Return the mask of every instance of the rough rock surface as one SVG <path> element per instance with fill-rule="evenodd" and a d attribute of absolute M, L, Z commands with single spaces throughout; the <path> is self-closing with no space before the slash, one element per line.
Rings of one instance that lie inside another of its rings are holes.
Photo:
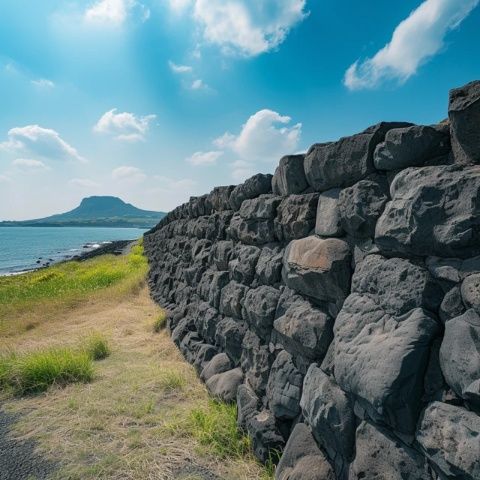
<path fill-rule="evenodd" d="M 316 365 L 312 363 L 304 379 L 303 391 L 301 401 L 302 412 L 306 422 L 311 428 L 314 436 L 331 459 L 334 464 L 341 465 L 352 459 L 354 450 L 354 443 L 356 421 L 351 402 L 345 392 L 341 390 L 333 378 L 328 376 Z"/>
<path fill-rule="evenodd" d="M 375 167 L 379 170 L 385 170 L 389 171 L 402 169 L 414 166 L 424 166 L 435 160 L 448 154 L 450 147 L 450 139 L 446 128 L 414 125 L 413 126 L 389 130 L 386 135 L 385 141 L 377 146 L 374 156 L 374 161 Z"/>
<path fill-rule="evenodd" d="M 284 279 L 287 286 L 305 295 L 321 301 L 330 302 L 341 305 L 349 290 L 350 286 L 351 269 L 350 264 L 351 255 L 349 247 L 345 241 L 338 239 L 321 239 L 315 236 L 311 236 L 306 238 L 292 241 L 288 246 L 284 255 Z"/>
<path fill-rule="evenodd" d="M 475 81 L 456 89 L 450 91 L 449 114 L 453 152 L 456 162 L 462 164 L 478 164 L 480 161 L 480 140 L 478 132 L 478 126 L 480 122 L 480 81 Z"/>
<path fill-rule="evenodd" d="M 388 203 L 376 226 L 375 241 L 382 251 L 389 254 L 398 254 L 418 256 L 436 255 L 440 257 L 472 257 L 480 254 L 480 231 L 478 219 L 480 206 L 477 200 L 480 194 L 480 167 L 434 166 L 435 167 L 411 168 L 404 170 L 396 176 L 390 188 L 392 200 Z"/>
<path fill-rule="evenodd" d="M 416 439 L 421 446 L 425 454 L 442 473 L 449 478 L 459 478 L 467 480 L 475 480 L 480 478 L 480 417 L 476 414 L 455 406 L 434 401 L 423 413 L 419 423 Z"/>
<path fill-rule="evenodd" d="M 374 171 L 373 156 L 376 146 L 383 141 L 387 132 L 391 129 L 411 125 L 403 123 L 381 123 L 371 127 L 360 133 L 349 137 L 345 137 L 336 142 L 317 144 L 311 147 L 307 153 L 305 160 L 305 172 L 309 185 L 320 192 L 333 188 L 350 186 L 361 180 Z"/>
<path fill-rule="evenodd" d="M 302 423 L 296 425 L 291 434 L 286 446 L 281 460 L 276 469 L 275 476 L 275 480 L 334 480 L 335 476 L 332 468 L 322 452 L 316 444 L 308 427 Z"/>
<path fill-rule="evenodd" d="M 277 195 L 284 196 L 294 194 L 299 194 L 303 192 L 309 187 L 305 176 L 304 165 L 304 161 L 305 155 L 289 155 L 281 158 L 272 180 L 273 193 Z"/>
<path fill-rule="evenodd" d="M 355 459 L 351 466 L 350 478 L 355 479 L 388 480 L 432 480 L 426 460 L 423 456 L 413 449 L 404 445 L 398 440 L 390 436 L 385 430 L 377 428 L 366 422 L 362 422 L 359 426 L 356 433 L 356 454 Z"/>
<path fill-rule="evenodd" d="M 440 351 L 440 364 L 447 383 L 454 390 L 456 394 L 472 403 L 473 406 L 480 411 L 480 317 L 476 311 L 470 309 L 465 314 L 447 321 L 445 327 L 445 333 Z"/>
<path fill-rule="evenodd" d="M 307 154 L 283 157 L 273 177 L 258 174 L 238 186 L 219 187 L 174 209 L 143 238 L 150 267 L 148 282 L 153 299 L 168 311 L 167 327 L 176 345 L 206 383 L 212 395 L 227 402 L 237 401 L 238 425 L 251 437 L 254 454 L 264 463 L 283 454 L 276 473 L 278 479 L 480 480 L 480 123 L 480 81 L 451 92 L 450 120 L 431 126 L 387 122 L 335 142 L 314 145 Z"/>

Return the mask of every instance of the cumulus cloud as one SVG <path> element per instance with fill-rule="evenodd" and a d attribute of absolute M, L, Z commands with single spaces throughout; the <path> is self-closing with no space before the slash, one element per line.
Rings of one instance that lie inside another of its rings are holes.
<path fill-rule="evenodd" d="M 350 90 L 355 90 L 373 88 L 388 80 L 396 80 L 400 82 L 404 82 L 417 72 L 418 68 L 442 49 L 445 37 L 449 31 L 455 29 L 470 13 L 478 4 L 480 0 L 426 0 L 403 21 L 394 30 L 391 41 L 372 57 L 365 60 L 358 60 L 349 67 L 345 74 L 344 83 Z"/>
<path fill-rule="evenodd" d="M 218 159 L 223 155 L 223 151 L 210 151 L 208 152 L 195 152 L 193 155 L 186 159 L 187 162 L 194 166 L 208 166 L 215 165 Z"/>
<path fill-rule="evenodd" d="M 205 90 L 209 88 L 208 85 L 203 82 L 203 80 L 199 79 L 195 79 L 192 83 L 190 87 L 191 90 Z"/>
<path fill-rule="evenodd" d="M 43 89 L 50 89 L 55 87 L 55 83 L 53 81 L 46 79 L 40 78 L 42 79 L 35 79 L 31 80 L 31 83 L 36 87 Z"/>
<path fill-rule="evenodd" d="M 169 61 L 169 66 L 172 72 L 176 73 L 177 74 L 191 73 L 194 69 L 190 66 L 177 64 L 172 61 Z"/>
<path fill-rule="evenodd" d="M 192 2 L 192 0 L 168 0 L 169 5 L 172 10 L 177 13 L 180 13 L 190 6 Z"/>
<path fill-rule="evenodd" d="M 307 14 L 305 10 L 306 0 L 234 0 L 169 0 L 170 7 L 176 12 L 180 12 L 191 6 L 193 17 L 200 27 L 204 38 L 208 42 L 220 46 L 224 53 L 248 56 L 255 56 L 274 49 L 284 41 L 292 27 L 304 19 Z"/>
<path fill-rule="evenodd" d="M 117 140 L 132 142 L 145 140 L 145 135 L 147 134 L 150 124 L 156 117 L 156 115 L 138 116 L 127 112 L 117 113 L 117 109 L 113 109 L 103 114 L 94 127 L 95 132 L 114 136 Z"/>
<path fill-rule="evenodd" d="M 175 191 L 179 190 L 184 191 L 188 191 L 192 188 L 198 184 L 195 180 L 189 178 L 177 179 L 173 179 L 169 177 L 158 175 L 154 176 L 155 181 L 159 182 L 160 186 L 159 188 L 165 191 Z"/>
<path fill-rule="evenodd" d="M 145 173 L 140 169 L 136 167 L 132 166 L 122 166 L 115 168 L 112 172 L 112 176 L 115 180 L 120 181 L 125 181 L 131 183 L 139 183 L 144 181 L 147 177 Z"/>
<path fill-rule="evenodd" d="M 0 183 L 8 184 L 12 183 L 12 181 L 8 176 L 4 175 L 0 175 Z"/>
<path fill-rule="evenodd" d="M 17 154 L 28 153 L 48 160 L 74 161 L 84 162 L 86 161 L 77 151 L 77 150 L 60 137 L 59 133 L 52 129 L 44 128 L 37 125 L 28 125 L 24 127 L 15 127 L 8 132 L 8 140 L 0 144 L 1 149 Z"/>
<path fill-rule="evenodd" d="M 104 24 L 116 26 L 121 26 L 126 20 L 130 13 L 135 13 L 142 21 L 146 21 L 150 16 L 150 10 L 144 5 L 135 0 L 98 0 L 87 8 L 84 14 L 85 22 L 96 24 Z"/>
<path fill-rule="evenodd" d="M 70 184 L 77 187 L 84 188 L 96 188 L 100 187 L 100 184 L 90 179 L 84 178 L 74 178 L 69 181 L 69 185 Z"/>
<path fill-rule="evenodd" d="M 255 169 L 253 164 L 243 160 L 235 160 L 231 165 L 232 170 L 231 172 L 231 176 L 233 180 L 240 183 L 255 174 Z"/>
<path fill-rule="evenodd" d="M 276 112 L 268 109 L 263 109 L 252 115 L 242 127 L 241 131 L 238 135 L 234 135 L 228 132 L 214 141 L 214 145 L 221 149 L 229 148 L 239 155 L 243 160 L 261 160 L 268 161 L 272 160 L 277 161 L 282 155 L 294 153 L 297 150 L 301 135 L 302 124 L 300 123 L 290 126 L 291 118 L 287 116 L 283 116 Z"/>
<path fill-rule="evenodd" d="M 49 170 L 49 167 L 43 162 L 39 160 L 33 159 L 17 158 L 19 159 L 15 159 L 12 163 L 13 166 L 18 167 L 24 170 L 38 171 L 39 170 Z"/>

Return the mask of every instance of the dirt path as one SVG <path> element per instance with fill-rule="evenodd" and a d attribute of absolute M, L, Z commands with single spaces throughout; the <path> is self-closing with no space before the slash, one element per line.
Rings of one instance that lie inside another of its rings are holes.
<path fill-rule="evenodd" d="M 99 331 L 110 339 L 112 354 L 106 360 L 96 363 L 96 378 L 92 383 L 71 385 L 65 388 L 52 388 L 47 393 L 33 397 L 9 399 L 3 402 L 3 412 L 0 416 L 0 450 L 1 454 L 0 479 L 26 480 L 31 471 L 39 479 L 83 480 L 94 479 L 129 480 L 221 480 L 253 480 L 262 478 L 262 470 L 252 457 L 238 458 L 220 458 L 189 435 L 186 425 L 192 409 L 209 405 L 208 394 L 191 367 L 182 358 L 166 333 L 153 334 L 152 325 L 160 310 L 150 299 L 146 287 L 121 300 L 101 298 L 70 310 L 57 312 L 54 318 L 29 331 L 7 340 L 18 350 L 27 350 L 52 346 L 77 345 L 82 338 L 93 331 Z"/>

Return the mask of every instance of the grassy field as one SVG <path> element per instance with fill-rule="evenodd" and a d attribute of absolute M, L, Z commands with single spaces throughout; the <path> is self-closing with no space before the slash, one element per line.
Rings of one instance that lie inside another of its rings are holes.
<path fill-rule="evenodd" d="M 80 263 L 68 263 L 19 277 L 0 278 L 0 350 L 3 360 L 0 364 L 0 379 L 9 368 L 19 379 L 18 364 L 38 363 L 38 356 L 46 355 L 39 364 L 44 365 L 57 356 L 75 355 L 90 366 L 79 378 L 66 377 L 68 381 L 49 382 L 41 393 L 25 395 L 25 391 L 3 388 L 0 407 L 17 418 L 11 435 L 21 440 L 34 440 L 41 455 L 58 463 L 58 468 L 51 478 L 64 480 L 85 479 L 153 479 L 168 480 L 176 478 L 185 480 L 214 479 L 271 479 L 271 472 L 258 464 L 250 452 L 249 442 L 235 427 L 235 408 L 212 401 L 190 365 L 186 364 L 165 331 L 162 311 L 150 300 L 144 279 L 147 266 L 139 245 L 127 255 L 120 257 L 105 256 Z"/>

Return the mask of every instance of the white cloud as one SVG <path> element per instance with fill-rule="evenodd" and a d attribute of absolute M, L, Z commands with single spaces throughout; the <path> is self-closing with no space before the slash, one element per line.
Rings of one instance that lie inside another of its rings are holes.
<path fill-rule="evenodd" d="M 208 85 L 203 82 L 203 80 L 199 79 L 195 79 L 192 83 L 190 87 L 191 90 L 207 90 L 209 89 Z"/>
<path fill-rule="evenodd" d="M 208 152 L 196 152 L 190 157 L 185 160 L 193 166 L 208 166 L 215 165 L 218 159 L 223 155 L 223 151 L 210 151 Z"/>
<path fill-rule="evenodd" d="M 150 10 L 144 5 L 135 0 L 98 0 L 87 8 L 84 14 L 84 18 L 88 23 L 99 24 L 104 24 L 116 26 L 121 26 L 126 20 L 129 14 L 135 12 L 142 21 L 146 21 L 150 16 Z"/>
<path fill-rule="evenodd" d="M 131 183 L 139 183 L 144 181 L 147 177 L 145 173 L 140 169 L 136 167 L 132 166 L 122 166 L 115 168 L 112 172 L 112 176 L 115 180 L 120 181 L 125 181 Z"/>
<path fill-rule="evenodd" d="M 480 0 L 426 0 L 403 21 L 396 28 L 389 43 L 372 57 L 362 61 L 358 60 L 349 67 L 345 74 L 344 83 L 350 90 L 356 90 L 376 87 L 384 81 L 393 79 L 404 82 L 417 72 L 418 68 L 441 50 L 444 44 L 444 38 L 449 31 L 457 27 L 478 4 Z"/>
<path fill-rule="evenodd" d="M 214 141 L 214 145 L 218 148 L 222 149 L 229 148 L 239 155 L 240 158 L 250 160 L 276 161 L 284 155 L 293 153 L 297 150 L 300 139 L 302 126 L 300 122 L 290 127 L 291 118 L 287 116 L 282 116 L 278 113 L 267 109 L 259 111 L 250 117 L 242 127 L 241 132 L 237 135 L 233 135 L 228 132 Z"/>
<path fill-rule="evenodd" d="M 69 181 L 70 184 L 81 188 L 96 188 L 100 187 L 100 184 L 90 179 L 82 178 L 74 178 Z"/>
<path fill-rule="evenodd" d="M 191 5 L 192 1 L 193 0 L 168 0 L 170 8 L 175 12 L 177 13 L 181 13 L 182 12 Z"/>
<path fill-rule="evenodd" d="M 118 109 L 112 109 L 104 114 L 98 121 L 94 128 L 95 132 L 114 136 L 118 140 L 133 142 L 145 140 L 145 135 L 147 134 L 150 124 L 156 117 L 156 115 L 150 115 L 138 117 L 132 113 L 125 112 L 121 113 L 116 113 Z"/>
<path fill-rule="evenodd" d="M 191 66 L 175 64 L 173 61 L 169 61 L 169 66 L 172 72 L 178 74 L 190 73 L 194 70 Z"/>
<path fill-rule="evenodd" d="M 12 162 L 13 166 L 18 167 L 22 169 L 35 171 L 42 170 L 49 170 L 49 167 L 43 162 L 39 160 L 33 159 L 17 158 L 19 159 L 16 159 Z"/>
<path fill-rule="evenodd" d="M 250 163 L 243 160 L 237 160 L 231 164 L 232 170 L 231 175 L 233 180 L 240 183 L 241 182 L 254 175 L 255 173 L 254 165 Z"/>
<path fill-rule="evenodd" d="M 4 175 L 0 175 L 0 183 L 8 184 L 12 183 L 12 181 L 9 177 Z"/>
<path fill-rule="evenodd" d="M 46 79 L 44 79 L 40 78 L 42 79 L 37 79 L 31 80 L 31 83 L 36 87 L 43 89 L 50 89 L 55 87 L 55 83 L 53 81 Z"/>
<path fill-rule="evenodd" d="M 82 162 L 86 161 L 77 151 L 77 150 L 60 137 L 59 133 L 52 129 L 43 128 L 38 125 L 29 125 L 24 127 L 18 127 L 11 129 L 8 133 L 8 140 L 0 144 L 1 149 L 17 154 L 27 153 L 47 159 L 68 161 L 72 160 Z"/>
<path fill-rule="evenodd" d="M 283 42 L 292 27 L 305 18 L 306 14 L 305 10 L 306 0 L 194 0 L 193 18 L 202 26 L 203 34 L 206 41 L 220 46 L 225 53 L 235 53 L 247 56 L 255 56 L 273 49 Z"/>
<path fill-rule="evenodd" d="M 182 191 L 187 191 L 197 185 L 197 182 L 194 180 L 189 178 L 179 179 L 174 179 L 164 176 L 158 175 L 154 176 L 155 181 L 160 183 L 160 188 L 164 191 L 170 190 L 173 191 L 181 190 Z"/>

